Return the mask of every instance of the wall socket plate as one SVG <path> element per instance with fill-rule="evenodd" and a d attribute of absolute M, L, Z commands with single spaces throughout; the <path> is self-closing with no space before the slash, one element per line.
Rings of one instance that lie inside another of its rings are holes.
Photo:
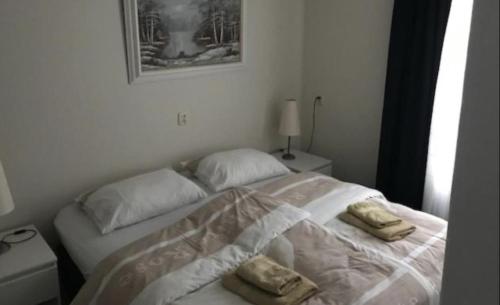
<path fill-rule="evenodd" d="M 324 100 L 322 96 L 317 96 L 315 99 L 315 103 L 316 103 L 320 106 L 324 106 Z"/>
<path fill-rule="evenodd" d="M 178 126 L 186 126 L 188 123 L 188 114 L 185 112 L 180 112 L 178 113 L 177 122 Z"/>

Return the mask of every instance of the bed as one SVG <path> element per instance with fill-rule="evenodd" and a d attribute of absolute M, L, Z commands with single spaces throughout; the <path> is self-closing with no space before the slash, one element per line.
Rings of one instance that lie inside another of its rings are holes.
<path fill-rule="evenodd" d="M 222 197 L 254 198 L 248 202 L 262 202 L 283 209 L 283 214 L 269 223 L 262 222 L 259 233 L 248 238 L 244 243 L 249 250 L 239 255 L 230 255 L 224 261 L 208 262 L 200 258 L 187 262 L 186 266 L 198 265 L 197 269 L 177 275 L 162 282 L 155 281 L 156 291 L 150 287 L 144 287 L 128 301 L 116 301 L 116 304 L 233 305 L 249 305 L 246 301 L 224 289 L 220 282 L 220 276 L 249 255 L 264 253 L 286 266 L 299 270 L 320 283 L 321 293 L 304 303 L 310 305 L 342 304 L 361 305 L 435 305 L 439 304 L 439 297 L 446 239 L 447 223 L 441 219 L 387 201 L 380 192 L 359 185 L 347 183 L 317 173 L 288 174 L 244 186 L 231 191 L 216 193 L 208 191 L 208 197 L 194 204 L 106 235 L 101 234 L 76 203 L 64 208 L 56 218 L 55 225 L 64 246 L 82 273 L 89 281 L 73 304 L 111 304 L 102 283 L 111 281 L 114 268 L 101 266 L 113 261 L 110 257 L 121 251 L 143 253 L 131 246 L 164 229 L 164 237 L 170 228 L 205 209 L 213 208 Z M 356 228 L 337 219 L 337 215 L 344 211 L 348 205 L 367 199 L 376 201 L 397 215 L 401 215 L 418 227 L 417 232 L 403 241 L 394 243 L 383 242 Z M 259 214 L 259 209 L 266 209 L 258 204 L 246 214 Z M 195 242 L 202 244 L 210 237 L 208 233 Z M 215 240 L 226 238 L 224 229 Z M 110 288 L 109 296 L 120 294 Z M 167 293 L 158 283 L 171 288 Z M 154 246 L 166 242 L 154 240 Z M 253 204 L 247 204 L 240 209 L 250 208 Z M 101 300 L 95 297 L 98 293 L 102 296 Z M 274 235 L 266 236 L 272 230 Z M 220 212 L 213 209 L 212 214 Z M 257 223 L 263 219 L 254 219 Z"/>

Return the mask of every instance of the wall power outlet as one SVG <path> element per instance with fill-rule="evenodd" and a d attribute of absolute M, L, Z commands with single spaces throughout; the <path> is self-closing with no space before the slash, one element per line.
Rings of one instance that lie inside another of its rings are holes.
<path fill-rule="evenodd" d="M 188 114 L 185 112 L 179 112 L 178 115 L 178 126 L 186 126 L 188 123 Z"/>

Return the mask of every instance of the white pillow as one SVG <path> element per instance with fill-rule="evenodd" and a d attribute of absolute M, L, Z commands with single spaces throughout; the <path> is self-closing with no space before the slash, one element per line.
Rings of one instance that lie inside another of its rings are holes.
<path fill-rule="evenodd" d="M 83 205 L 83 208 L 98 227 L 102 234 L 107 234 L 117 229 L 137 223 L 172 211 L 183 206 L 194 203 L 207 196 L 206 192 L 189 180 L 169 168 L 135 177 L 105 186 L 90 195 Z"/>
<path fill-rule="evenodd" d="M 274 157 L 269 154 L 252 149 L 241 149 L 239 150 L 216 153 L 209 156 L 199 162 L 196 172 L 196 176 L 213 191 L 218 192 L 234 187 L 246 185 L 257 181 L 290 173 L 290 170 L 286 167 Z"/>

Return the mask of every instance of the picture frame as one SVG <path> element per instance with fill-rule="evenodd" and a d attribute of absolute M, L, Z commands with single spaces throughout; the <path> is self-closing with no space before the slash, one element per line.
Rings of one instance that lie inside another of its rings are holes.
<path fill-rule="evenodd" d="M 245 41 L 246 35 L 246 0 L 124 0 L 124 15 L 129 84 L 137 84 L 212 73 L 242 68 L 246 63 Z"/>

